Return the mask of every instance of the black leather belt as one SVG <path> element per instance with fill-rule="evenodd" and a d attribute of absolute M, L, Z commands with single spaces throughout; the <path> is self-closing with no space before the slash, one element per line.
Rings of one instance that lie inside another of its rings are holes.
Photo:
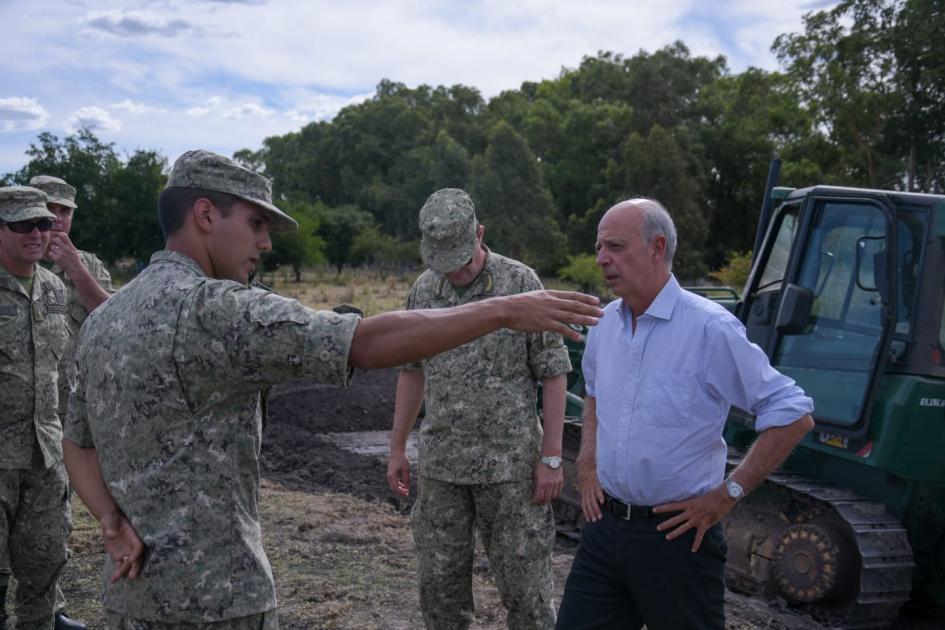
<path fill-rule="evenodd" d="M 653 512 L 653 508 L 649 506 L 629 505 L 615 498 L 604 492 L 604 502 L 602 507 L 619 518 L 626 520 L 648 520 L 656 518 L 664 518 L 669 515 L 660 514 Z"/>

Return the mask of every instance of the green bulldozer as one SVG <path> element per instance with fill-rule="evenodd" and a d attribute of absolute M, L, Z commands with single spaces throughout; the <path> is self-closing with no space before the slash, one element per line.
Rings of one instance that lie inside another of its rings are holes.
<path fill-rule="evenodd" d="M 851 628 L 887 628 L 898 619 L 929 619 L 945 628 L 945 224 L 945 196 L 827 186 L 790 189 L 775 187 L 780 163 L 773 161 L 759 222 L 750 274 L 740 296 L 730 289 L 690 288 L 729 307 L 745 325 L 748 337 L 766 352 L 774 366 L 797 382 L 814 399 L 816 426 L 774 475 L 732 510 L 723 523 L 729 546 L 726 577 L 730 588 L 799 606 L 827 624 Z M 571 377 L 564 445 L 566 488 L 554 506 L 563 532 L 576 532 L 582 524 L 574 463 L 579 444 L 583 386 L 580 370 L 581 343 L 570 346 L 575 369 Z M 730 466 L 736 465 L 756 436 L 751 414 L 733 407 L 725 431 Z"/>

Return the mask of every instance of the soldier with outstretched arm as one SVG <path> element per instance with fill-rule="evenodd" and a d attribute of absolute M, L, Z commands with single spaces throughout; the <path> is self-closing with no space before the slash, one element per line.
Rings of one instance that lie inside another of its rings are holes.
<path fill-rule="evenodd" d="M 569 323 L 593 325 L 601 312 L 595 298 L 573 293 L 538 291 L 450 309 L 387 313 L 368 318 L 309 309 L 290 299 L 246 285 L 262 254 L 271 249 L 270 231 L 297 229 L 297 223 L 272 204 L 270 181 L 224 157 L 205 151 L 190 151 L 177 159 L 159 203 L 159 217 L 167 242 L 143 272 L 89 316 L 80 335 L 78 354 L 80 376 L 70 404 L 63 444 L 72 486 L 102 525 L 108 576 L 103 600 L 109 629 L 168 630 L 183 624 L 213 624 L 214 629 L 277 629 L 275 592 L 271 569 L 261 544 L 261 529 L 257 510 L 261 432 L 260 391 L 276 383 L 305 376 L 344 386 L 351 366 L 371 368 L 399 365 L 434 355 L 502 327 L 525 331 L 552 330 L 573 338 Z"/>

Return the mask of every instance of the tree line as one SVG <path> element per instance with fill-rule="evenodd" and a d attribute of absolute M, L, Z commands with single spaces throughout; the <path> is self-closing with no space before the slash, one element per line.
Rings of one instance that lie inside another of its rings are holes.
<path fill-rule="evenodd" d="M 755 68 L 732 74 L 724 57 L 693 56 L 683 42 L 630 56 L 601 51 L 549 80 L 530 82 L 486 100 L 475 88 L 462 85 L 412 88 L 384 79 L 368 101 L 344 108 L 333 120 L 309 124 L 294 132 L 266 138 L 259 149 L 240 149 L 233 158 L 273 179 L 275 198 L 300 221 L 300 232 L 279 236 L 268 265 L 361 264 L 392 265 L 417 262 L 418 210 L 431 191 L 451 185 L 470 192 L 491 247 L 547 273 L 582 267 L 593 249 L 598 219 L 612 203 L 632 195 L 658 198 L 676 218 L 681 244 L 674 269 L 681 278 L 695 279 L 751 247 L 769 160 L 781 156 L 783 185 L 829 184 L 929 192 L 945 191 L 945 48 L 936 42 L 945 28 L 945 8 L 939 0 L 845 0 L 831 9 L 805 15 L 803 32 L 779 35 L 772 44 L 782 70 L 770 72 Z M 28 165 L 3 179 L 23 183 L 36 173 L 53 173 L 79 185 L 75 240 L 109 260 L 130 256 L 143 260 L 162 244 L 152 209 L 164 180 L 167 161 L 154 151 L 137 151 L 124 159 L 87 129 L 61 140 L 44 132 L 28 151 Z"/>

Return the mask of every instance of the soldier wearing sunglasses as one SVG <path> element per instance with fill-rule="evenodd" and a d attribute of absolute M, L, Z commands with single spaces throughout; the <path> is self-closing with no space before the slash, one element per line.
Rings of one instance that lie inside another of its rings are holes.
<path fill-rule="evenodd" d="M 18 628 L 36 630 L 62 626 L 54 621 L 58 578 L 66 563 L 66 541 L 70 531 L 67 483 L 61 446 L 62 428 L 58 412 L 60 398 L 69 395 L 70 373 L 62 364 L 73 338 L 68 324 L 66 288 L 54 274 L 39 265 L 48 244 L 55 216 L 46 208 L 47 195 L 32 187 L 1 187 L 0 192 L 0 390 L 3 394 L 3 412 L 0 416 L 0 543 L 9 555 L 9 564 L 17 583 L 15 598 Z M 0 618 L 0 628 L 6 628 L 5 618 Z"/>
<path fill-rule="evenodd" d="M 52 220 L 42 219 L 38 228 L 48 232 L 48 243 L 41 265 L 56 275 L 65 285 L 67 292 L 68 323 L 73 340 L 77 338 L 79 328 L 86 317 L 114 291 L 110 274 L 102 261 L 94 254 L 76 249 L 69 237 L 74 212 L 77 207 L 75 201 L 76 189 L 60 178 L 44 175 L 30 178 L 30 186 L 45 193 L 47 210 L 54 215 Z M 56 630 L 82 630 L 85 626 L 70 619 L 64 611 L 65 599 L 60 589 L 57 595 Z M 70 343 L 65 352 L 61 363 L 68 370 L 74 370 L 74 343 Z M 6 591 L 9 577 L 8 568 L 0 562 L 0 594 Z M 64 420 L 68 397 L 62 396 L 59 401 L 59 418 Z M 0 599 L 0 630 L 2 630 L 6 612 Z M 71 380 L 74 374 L 64 375 Z"/>

